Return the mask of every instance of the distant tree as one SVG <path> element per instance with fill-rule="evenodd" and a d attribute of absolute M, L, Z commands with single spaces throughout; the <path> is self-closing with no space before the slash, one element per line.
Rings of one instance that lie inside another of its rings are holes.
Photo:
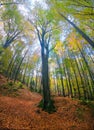
<path fill-rule="evenodd" d="M 20 20 L 22 20 L 22 16 L 20 14 L 20 12 L 19 12 L 16 4 L 7 4 L 9 5 L 5 4 L 4 9 L 2 13 L 2 16 L 1 16 L 3 24 L 4 24 L 4 30 L 6 35 L 5 36 L 3 39 L 4 39 L 3 47 L 6 48 L 9 46 L 10 46 L 10 44 L 16 40 L 19 36 L 22 31 L 22 24 L 21 26 L 22 21 Z"/>
<path fill-rule="evenodd" d="M 94 49 L 94 41 L 93 43 L 92 39 L 90 39 L 88 35 L 87 35 L 79 28 L 72 22 L 66 17 L 61 13 L 59 14 L 72 25 L 77 31 L 78 33 L 79 31 L 79 34 L 91 45 Z"/>

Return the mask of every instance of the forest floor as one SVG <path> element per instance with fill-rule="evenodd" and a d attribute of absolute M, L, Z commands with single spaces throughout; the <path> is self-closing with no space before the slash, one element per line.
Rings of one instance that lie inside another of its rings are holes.
<path fill-rule="evenodd" d="M 55 104 L 57 111 L 51 114 L 48 113 L 43 111 L 37 106 L 39 101 L 42 99 L 41 95 L 33 92 L 31 92 L 27 89 L 25 88 L 19 90 L 19 94 L 15 96 L 11 95 L 3 95 L 3 93 L 0 93 L 0 130 L 16 130 L 14 129 L 21 130 L 94 130 L 94 110 L 92 110 L 92 108 L 87 105 L 83 105 L 79 100 L 74 100 L 67 97 L 54 97 Z M 0 78 L 0 87 L 6 79 L 3 79 L 2 75 Z"/>

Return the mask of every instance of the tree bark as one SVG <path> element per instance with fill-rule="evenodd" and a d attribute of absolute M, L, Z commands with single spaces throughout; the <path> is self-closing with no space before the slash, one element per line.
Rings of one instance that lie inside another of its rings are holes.
<path fill-rule="evenodd" d="M 48 56 L 49 58 L 48 54 L 49 55 L 47 51 L 46 50 L 46 54 L 45 55 L 44 48 L 45 50 L 44 46 L 42 46 L 41 51 L 42 65 L 42 78 L 43 92 L 43 109 L 47 109 L 45 108 L 49 106 L 50 98 L 50 94 L 49 81 L 49 75 L 48 62 Z"/>

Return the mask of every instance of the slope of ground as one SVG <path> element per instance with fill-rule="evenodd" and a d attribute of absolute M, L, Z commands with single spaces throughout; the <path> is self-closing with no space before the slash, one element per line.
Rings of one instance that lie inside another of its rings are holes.
<path fill-rule="evenodd" d="M 56 112 L 52 114 L 48 114 L 48 113 L 43 111 L 39 108 L 37 106 L 38 102 L 40 101 L 42 97 L 38 94 L 36 93 L 32 93 L 27 89 L 20 89 L 19 94 L 20 95 L 16 97 L 2 96 L 4 95 L 0 94 L 0 130 L 4 130 L 2 129 L 9 130 L 7 129 L 12 130 L 10 129 L 16 130 L 14 129 L 21 130 L 94 130 L 94 117 L 91 112 L 91 108 L 88 107 L 84 105 L 80 105 L 82 104 L 77 100 L 73 100 L 68 98 L 58 97 L 54 97 L 55 103 L 56 109 L 57 107 L 57 112 Z"/>

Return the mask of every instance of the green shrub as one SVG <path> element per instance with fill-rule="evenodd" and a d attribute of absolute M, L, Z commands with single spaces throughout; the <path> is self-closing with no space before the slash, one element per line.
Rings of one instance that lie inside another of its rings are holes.
<path fill-rule="evenodd" d="M 83 100 L 79 103 L 82 105 L 85 105 L 89 108 L 91 109 L 91 114 L 93 118 L 94 116 L 94 101 L 87 100 Z"/>
<path fill-rule="evenodd" d="M 85 105 L 89 107 L 90 108 L 94 108 L 94 102 L 89 100 L 83 100 L 79 103 L 82 105 Z"/>
<path fill-rule="evenodd" d="M 13 82 L 8 82 L 9 87 L 10 86 L 13 86 Z"/>
<path fill-rule="evenodd" d="M 14 87 L 13 90 L 15 92 L 19 89 Z"/>
<path fill-rule="evenodd" d="M 19 85 L 20 90 L 21 89 L 23 88 L 23 84 L 21 82 Z"/>

